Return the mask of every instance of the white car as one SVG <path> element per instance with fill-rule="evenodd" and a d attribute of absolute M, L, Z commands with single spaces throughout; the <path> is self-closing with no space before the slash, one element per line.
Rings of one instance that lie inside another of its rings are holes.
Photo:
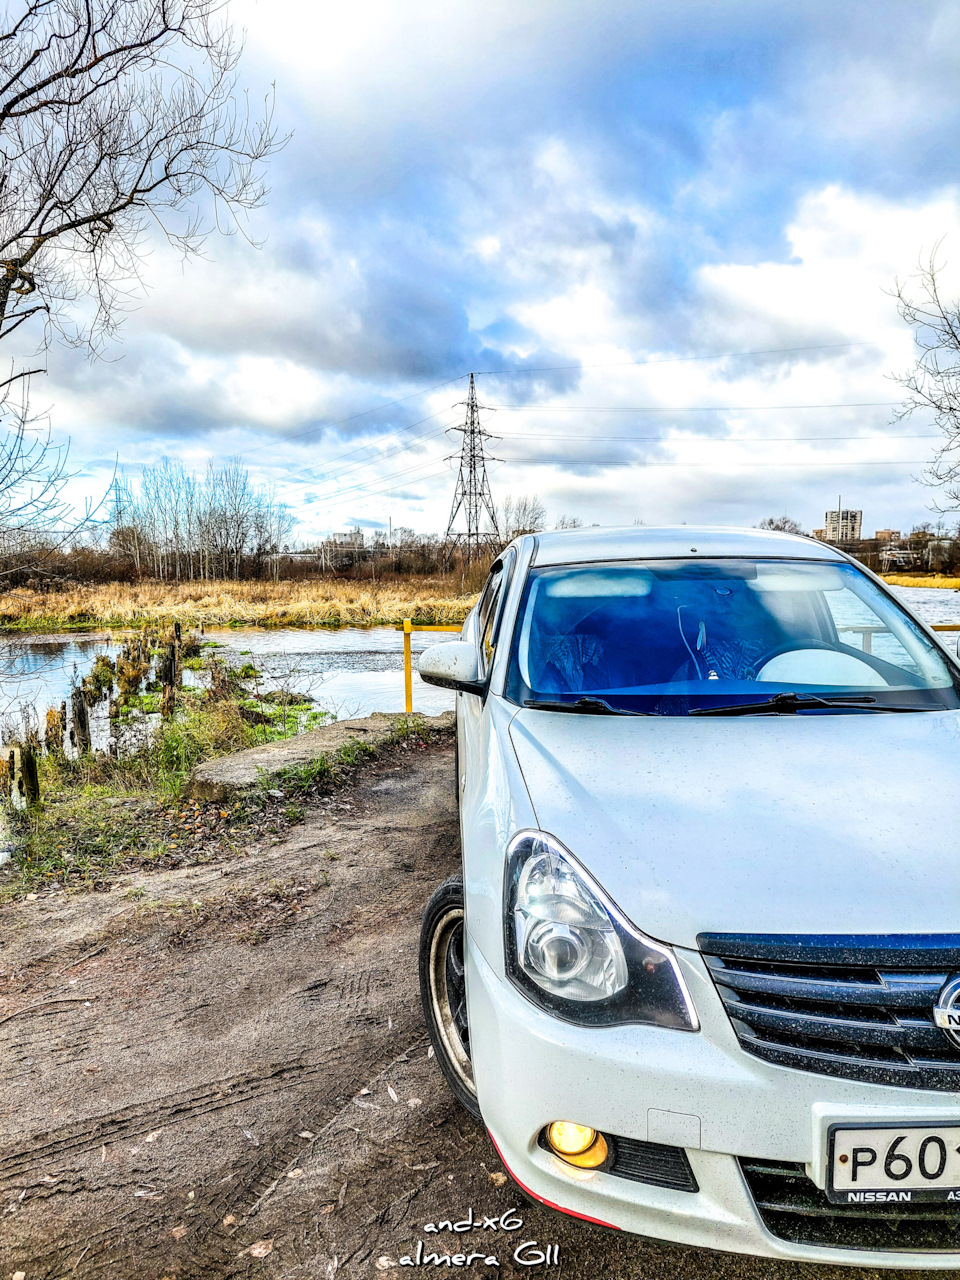
<path fill-rule="evenodd" d="M 907 611 L 879 579 L 830 545 L 779 533 L 687 528 L 586 530 L 520 537 L 500 556 L 458 642 L 433 646 L 420 659 L 421 678 L 456 690 L 463 874 L 440 887 L 426 910 L 421 942 L 421 991 L 436 1055 L 457 1098 L 484 1123 L 511 1175 L 530 1196 L 568 1215 L 665 1240 L 798 1261 L 921 1268 L 960 1268 L 960 845 L 956 801 L 960 764 L 960 665 L 932 631 Z"/>

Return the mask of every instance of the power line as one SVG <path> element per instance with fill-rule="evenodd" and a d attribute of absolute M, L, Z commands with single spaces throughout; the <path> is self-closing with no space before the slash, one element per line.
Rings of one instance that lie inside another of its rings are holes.
<path fill-rule="evenodd" d="M 664 412 L 698 412 L 713 409 L 717 411 L 735 411 L 774 409 L 808 409 L 888 406 L 900 402 L 864 402 L 859 404 L 767 406 L 732 406 L 631 408 L 616 406 L 602 408 L 580 407 L 587 411 L 659 413 Z M 386 452 L 333 472 L 326 472 L 320 476 L 286 481 L 282 479 L 275 481 L 278 485 L 289 487 L 321 485 L 357 470 L 376 465 L 406 448 L 407 444 L 403 443 Z M 862 433 L 856 436 L 777 437 L 736 437 L 721 441 L 706 437 L 700 438 L 715 443 L 744 441 L 785 440 L 809 441 L 814 440 L 846 440 L 876 438 L 895 439 L 936 439 L 938 434 L 925 435 L 891 436 L 881 433 Z M 582 433 L 570 434 L 546 432 L 535 434 L 511 432 L 509 438 L 547 439 L 582 438 Z M 662 441 L 662 437 L 603 436 L 591 435 L 591 440 L 633 440 L 651 443 Z M 442 409 L 398 430 L 393 434 L 398 435 L 434 419 L 448 410 Z M 548 406 L 505 406 L 489 406 L 489 408 L 518 409 L 532 408 L 536 410 L 565 412 L 578 410 Z M 375 448 L 377 443 L 373 441 L 338 456 L 347 458 L 351 454 Z M 418 441 L 423 442 L 441 435 L 442 431 L 422 435 Z"/>
<path fill-rule="evenodd" d="M 507 374 L 520 375 L 539 372 L 568 371 L 596 368 L 628 367 L 738 358 L 774 354 L 787 354 L 821 350 L 836 350 L 867 346 L 876 347 L 882 345 L 872 341 L 860 341 L 851 343 L 821 344 L 798 347 L 760 350 L 640 361 L 612 362 L 587 365 L 553 366 L 535 368 L 517 367 L 509 369 L 480 371 L 476 376 L 501 376 Z"/>
<path fill-rule="evenodd" d="M 817 409 L 839 409 L 869 407 L 898 407 L 903 401 L 886 402 L 854 402 L 826 404 L 804 404 L 749 406 L 712 405 L 704 406 L 642 406 L 522 405 L 491 405 L 486 407 L 496 410 L 531 411 L 540 412 L 619 412 L 652 413 L 715 412 L 756 412 Z"/>
<path fill-rule="evenodd" d="M 651 360 L 533 368 L 518 368 L 482 371 L 475 376 L 489 376 L 522 375 L 527 373 L 617 367 L 630 367 L 751 357 L 770 354 L 789 354 L 820 350 L 835 350 L 866 346 L 879 346 L 876 342 L 862 341 L 852 343 L 830 344 L 724 353 Z M 366 410 L 289 435 L 278 437 L 283 441 L 295 440 L 348 423 L 381 410 L 390 408 L 462 380 L 470 375 L 463 373 L 440 383 L 419 389 L 389 402 L 379 403 Z M 257 446 L 239 453 L 241 457 L 263 450 L 264 446 Z"/>
<path fill-rule="evenodd" d="M 665 436 L 645 437 L 629 435 L 590 435 L 588 440 L 643 443 L 678 444 L 694 443 L 702 444 L 775 443 L 851 441 L 876 439 L 891 440 L 920 440 L 941 438 L 941 433 L 924 434 L 892 435 L 877 432 L 848 436 L 824 435 L 810 436 L 738 437 L 733 436 L 717 437 L 698 435 L 671 437 Z M 511 432 L 501 438 L 506 440 L 521 439 L 531 440 L 584 439 L 584 433 L 561 433 L 549 432 L 533 433 Z"/>
<path fill-rule="evenodd" d="M 274 483 L 284 487 L 322 485 L 331 481 L 335 481 L 350 473 L 376 464 L 409 448 L 413 442 L 407 441 L 369 459 L 363 460 L 333 472 L 327 472 L 318 476 L 306 475 L 304 479 L 294 480 L 278 480 Z M 438 430 L 417 437 L 417 443 L 422 443 L 445 434 L 447 427 L 442 427 Z M 403 430 L 407 430 L 438 417 L 449 410 L 443 409 Z M 371 444 L 364 447 L 375 447 Z"/>
<path fill-rule="evenodd" d="M 467 377 L 467 374 L 462 374 L 433 386 L 415 391 L 406 396 L 394 400 L 390 402 L 382 403 L 365 410 L 341 419 L 319 425 L 294 434 L 280 437 L 283 441 L 298 439 L 314 433 L 345 424 L 383 409 L 391 408 L 406 401 L 453 384 Z M 245 456 L 250 453 L 258 451 L 266 446 L 259 446 L 242 452 L 239 456 Z"/>
<path fill-rule="evenodd" d="M 690 467 L 719 467 L 724 464 L 713 462 L 696 463 L 680 462 L 649 462 L 645 460 L 629 461 L 606 459 L 550 458 L 509 458 L 502 461 L 515 465 L 560 464 L 571 467 L 590 466 L 658 468 L 669 467 L 683 468 Z M 846 467 L 927 465 L 930 459 L 867 461 L 852 459 L 832 462 L 810 462 L 806 461 L 782 462 L 736 462 L 725 464 L 731 468 L 750 467 L 788 467 L 800 469 L 815 467 L 846 466 Z"/>
<path fill-rule="evenodd" d="M 361 500 L 365 497 L 378 496 L 404 488 L 412 484 L 420 484 L 450 473 L 444 466 L 435 472 L 380 489 L 370 491 L 365 494 L 361 494 L 359 499 L 352 496 L 335 498 L 323 504 L 325 510 L 350 502 Z"/>
<path fill-rule="evenodd" d="M 889 435 L 885 433 L 863 433 L 855 436 L 822 436 L 726 437 L 691 436 L 681 437 L 614 435 L 590 435 L 591 441 L 677 445 L 690 444 L 726 445 L 748 443 L 846 442 L 877 439 L 890 440 L 919 440 L 940 438 L 937 433 L 926 435 Z M 335 474 L 295 481 L 277 481 L 278 487 L 287 488 L 322 486 L 351 472 L 374 466 L 407 448 L 408 444 L 402 444 L 374 458 L 358 463 Z M 544 440 L 583 439 L 583 433 L 563 433 L 547 432 L 533 433 L 511 432 L 504 439 Z M 443 428 L 418 438 L 422 444 L 446 434 Z M 362 483 L 350 487 L 345 493 L 352 494 L 366 487 Z M 411 471 L 428 464 L 424 462 L 407 469 Z M 627 460 L 621 465 L 635 465 Z M 339 495 L 335 493 L 330 495 L 331 500 Z M 434 419 L 438 414 L 429 416 Z"/>

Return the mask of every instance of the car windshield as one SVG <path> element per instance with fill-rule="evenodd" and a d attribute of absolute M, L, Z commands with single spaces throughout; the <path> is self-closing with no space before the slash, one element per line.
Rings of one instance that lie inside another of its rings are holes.
<path fill-rule="evenodd" d="M 879 709 L 899 706 L 931 710 L 960 707 L 955 675 L 944 657 L 913 619 L 866 574 L 847 562 L 727 559 L 694 559 L 547 567 L 530 571 L 514 630 L 506 696 L 514 701 L 572 702 L 582 698 L 600 698 L 613 709 L 679 716 L 695 709 L 767 702 L 779 694 L 843 699 Z"/>

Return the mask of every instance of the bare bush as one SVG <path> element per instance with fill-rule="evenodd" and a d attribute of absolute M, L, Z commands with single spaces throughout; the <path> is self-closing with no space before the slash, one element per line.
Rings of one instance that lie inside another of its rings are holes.
<path fill-rule="evenodd" d="M 912 327 L 919 352 L 914 368 L 895 379 L 906 391 L 906 399 L 894 419 L 903 420 L 919 409 L 932 411 L 935 424 L 943 434 L 943 441 L 937 449 L 934 461 L 923 474 L 924 483 L 942 490 L 946 501 L 933 504 L 941 512 L 960 510 L 960 302 L 943 299 L 940 284 L 942 265 L 937 260 L 938 244 L 912 280 L 912 286 L 897 280 L 893 291 L 901 317 Z"/>

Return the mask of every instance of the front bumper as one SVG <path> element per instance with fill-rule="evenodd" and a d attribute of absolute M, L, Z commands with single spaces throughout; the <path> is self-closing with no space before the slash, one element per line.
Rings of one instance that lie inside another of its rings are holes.
<path fill-rule="evenodd" d="M 774 1258 L 873 1267 L 960 1269 L 960 1251 L 912 1252 L 799 1244 L 775 1236 L 763 1223 L 737 1158 L 800 1163 L 816 1186 L 825 1186 L 826 1131 L 831 1122 L 884 1119 L 960 1123 L 960 1100 L 948 1095 L 847 1081 L 771 1065 L 742 1051 L 701 957 L 696 952 L 677 952 L 702 1025 L 699 1034 L 642 1026 L 587 1029 L 566 1024 L 538 1010 L 510 984 L 497 976 L 468 936 L 467 974 L 471 1045 L 483 1118 L 507 1168 L 529 1193 L 550 1206 L 608 1226 L 674 1242 Z M 611 1134 L 684 1148 L 699 1187 L 695 1194 L 606 1174 L 569 1169 L 538 1145 L 540 1130 L 554 1119 L 572 1120 Z"/>

